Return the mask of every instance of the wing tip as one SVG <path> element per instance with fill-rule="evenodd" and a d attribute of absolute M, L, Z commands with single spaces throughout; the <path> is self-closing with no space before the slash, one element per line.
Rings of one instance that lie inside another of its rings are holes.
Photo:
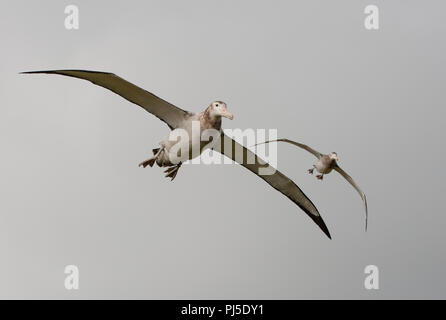
<path fill-rule="evenodd" d="M 317 217 L 316 219 L 316 217 L 312 219 L 315 221 L 315 222 L 329 239 L 331 240 L 332 238 L 327 226 L 326 225 L 321 216 Z"/>
<path fill-rule="evenodd" d="M 61 70 L 47 70 L 45 71 L 27 71 L 19 72 L 19 74 L 49 74 L 56 73 L 58 71 L 63 71 Z"/>
<path fill-rule="evenodd" d="M 329 231 L 322 217 L 313 203 L 302 191 L 294 182 L 292 182 L 294 185 L 302 194 L 309 202 L 312 205 L 308 206 L 307 206 L 302 203 L 300 203 L 293 198 L 289 196 L 288 197 L 304 211 L 320 228 L 324 233 L 330 240 L 332 239 Z"/>
<path fill-rule="evenodd" d="M 315 215 L 309 212 L 303 208 L 301 207 L 307 214 L 319 227 L 330 240 L 332 239 L 330 232 L 323 219 L 319 213 L 319 215 Z"/>
<path fill-rule="evenodd" d="M 110 72 L 94 71 L 89 70 L 71 69 L 60 69 L 58 70 L 52 70 L 32 71 L 27 71 L 19 72 L 19 74 L 40 74 L 44 73 L 49 74 L 56 74 L 64 72 L 86 72 L 90 73 L 109 74 L 115 74 Z"/>

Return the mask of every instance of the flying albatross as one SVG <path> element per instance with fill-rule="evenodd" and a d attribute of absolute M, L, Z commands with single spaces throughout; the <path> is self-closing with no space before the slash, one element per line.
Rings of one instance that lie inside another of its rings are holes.
<path fill-rule="evenodd" d="M 355 182 L 350 175 L 349 175 L 335 162 L 339 160 L 336 152 L 332 152 L 329 154 L 323 154 L 313 149 L 307 145 L 303 144 L 287 139 L 277 139 L 263 142 L 255 145 L 273 142 L 284 142 L 292 144 L 301 148 L 309 152 L 318 158 L 318 160 L 308 172 L 312 175 L 315 168 L 320 174 L 315 176 L 318 180 L 323 180 L 323 175 L 330 173 L 333 169 L 342 175 L 356 190 L 360 195 L 363 201 L 365 209 L 365 230 L 367 230 L 368 212 L 366 196 Z"/>
<path fill-rule="evenodd" d="M 127 100 L 141 107 L 166 123 L 171 130 L 171 134 L 179 130 L 191 133 L 192 122 L 199 122 L 200 132 L 207 129 L 214 129 L 218 131 L 218 139 L 212 144 L 203 145 L 200 140 L 199 154 L 185 153 L 181 154 L 172 161 L 170 149 L 173 144 L 166 138 L 160 142 L 160 147 L 153 150 L 153 157 L 139 164 L 144 167 L 148 165 L 152 166 L 155 162 L 162 167 L 168 167 L 165 172 L 167 177 L 174 179 L 182 162 L 197 156 L 206 148 L 212 148 L 238 163 L 257 175 L 296 204 L 318 225 L 327 236 L 331 239 L 330 233 L 317 209 L 311 201 L 293 181 L 274 168 L 273 174 L 262 174 L 261 170 L 270 165 L 250 151 L 223 133 L 221 129 L 221 117 L 232 119 L 233 115 L 228 112 L 225 103 L 220 101 L 213 102 L 202 112 L 195 114 L 184 110 L 125 80 L 112 73 L 80 70 L 52 70 L 48 71 L 39 71 L 21 72 L 25 74 L 57 74 L 87 80 L 97 85 L 110 90 Z M 193 143 L 189 140 L 189 146 Z M 242 156 L 239 155 L 242 150 Z"/>

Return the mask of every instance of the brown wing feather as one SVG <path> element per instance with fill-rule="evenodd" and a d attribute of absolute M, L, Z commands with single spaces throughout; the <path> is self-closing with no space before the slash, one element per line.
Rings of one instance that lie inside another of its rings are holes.
<path fill-rule="evenodd" d="M 25 74 L 39 74 L 39 73 L 63 75 L 76 78 L 87 80 L 97 85 L 110 90 L 119 95 L 127 100 L 140 106 L 163 121 L 172 129 L 179 127 L 190 113 L 175 106 L 147 91 L 127 81 L 112 73 L 81 70 L 50 70 L 48 71 L 41 71 L 21 72 Z"/>

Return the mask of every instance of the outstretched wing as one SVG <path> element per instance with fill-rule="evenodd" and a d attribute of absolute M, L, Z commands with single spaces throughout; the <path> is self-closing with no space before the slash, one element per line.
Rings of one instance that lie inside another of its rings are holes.
<path fill-rule="evenodd" d="M 175 106 L 147 91 L 127 81 L 112 73 L 101 72 L 80 70 L 52 70 L 48 71 L 41 71 L 21 72 L 24 74 L 36 74 L 41 73 L 52 74 L 56 74 L 83 79 L 110 90 L 119 95 L 127 100 L 140 106 L 163 121 L 172 129 L 179 127 L 190 114 L 190 113 Z"/>
<path fill-rule="evenodd" d="M 293 181 L 261 159 L 255 154 L 244 147 L 223 133 L 221 134 L 221 144 L 217 144 L 215 149 L 257 175 L 264 180 L 274 188 L 286 196 L 303 210 L 322 230 L 331 240 L 330 233 L 317 209 L 311 201 Z"/>
<path fill-rule="evenodd" d="M 351 176 L 346 173 L 342 168 L 337 165 L 333 168 L 342 175 L 357 191 L 360 195 L 363 201 L 365 209 L 365 228 L 367 231 L 368 217 L 368 212 L 366 195 L 364 193 L 354 181 L 351 177 Z"/>
<path fill-rule="evenodd" d="M 304 144 L 299 143 L 288 139 L 279 139 L 275 140 L 271 140 L 256 144 L 256 145 L 273 142 L 286 142 L 297 146 L 311 153 L 317 157 L 319 159 L 322 155 L 322 154 L 308 146 Z"/>

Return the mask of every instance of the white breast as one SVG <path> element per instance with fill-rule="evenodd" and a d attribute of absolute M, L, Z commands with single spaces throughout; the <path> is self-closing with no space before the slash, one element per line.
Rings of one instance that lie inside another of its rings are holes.
<path fill-rule="evenodd" d="M 329 166 L 328 166 L 321 161 L 318 161 L 315 165 L 315 167 L 319 173 L 326 174 L 330 173 L 332 170 L 333 169 Z"/>
<path fill-rule="evenodd" d="M 200 155 L 200 138 L 196 137 L 192 138 L 185 134 L 186 132 L 182 129 L 175 129 L 159 144 L 164 147 L 167 152 L 166 154 L 171 162 L 174 163 L 183 162 L 194 158 Z M 191 149 L 193 152 L 191 157 L 190 155 Z"/>

